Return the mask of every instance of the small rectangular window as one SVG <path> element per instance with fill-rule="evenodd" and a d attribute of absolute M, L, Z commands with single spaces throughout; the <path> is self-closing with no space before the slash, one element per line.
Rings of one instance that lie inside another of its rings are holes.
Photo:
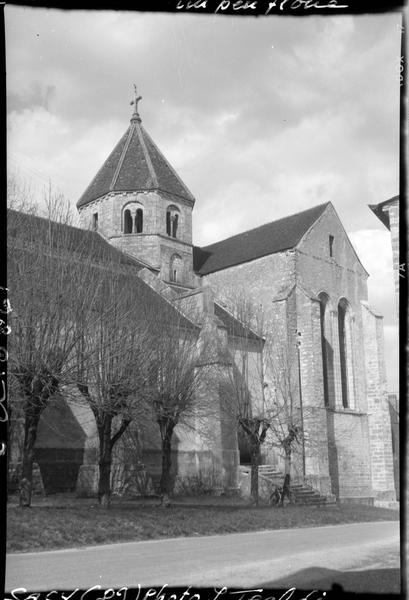
<path fill-rule="evenodd" d="M 92 222 L 93 230 L 96 231 L 98 230 L 98 213 L 94 213 L 92 217 Z"/>
<path fill-rule="evenodd" d="M 329 253 L 330 257 L 333 257 L 333 248 L 334 236 L 330 235 L 329 236 Z"/>

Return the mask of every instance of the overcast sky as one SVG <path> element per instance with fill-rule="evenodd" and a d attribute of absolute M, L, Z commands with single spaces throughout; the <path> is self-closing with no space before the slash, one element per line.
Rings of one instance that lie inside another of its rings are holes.
<path fill-rule="evenodd" d="M 72 201 L 74 205 L 129 124 L 133 82 L 144 99 L 138 105 L 143 124 L 195 197 L 194 222 L 194 244 L 204 245 L 326 201 L 332 201 L 369 275 L 370 303 L 385 316 L 385 336 L 389 390 L 398 389 L 398 340 L 389 232 L 368 208 L 399 193 L 399 98 L 400 14 L 324 17 L 241 17 L 205 15 L 94 11 L 64 11 L 9 6 L 5 7 L 8 105 L 8 157 L 10 169 L 18 172 L 36 191 L 49 181 Z"/>

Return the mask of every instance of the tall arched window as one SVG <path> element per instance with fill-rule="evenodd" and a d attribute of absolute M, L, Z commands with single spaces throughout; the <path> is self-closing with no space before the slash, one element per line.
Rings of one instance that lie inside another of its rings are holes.
<path fill-rule="evenodd" d="M 133 232 L 132 231 L 132 220 L 131 211 L 127 208 L 124 212 L 124 233 L 128 234 Z"/>
<path fill-rule="evenodd" d="M 166 234 L 172 237 L 175 238 L 177 237 L 177 233 L 179 221 L 179 210 L 175 205 L 171 205 L 167 207 L 166 216 Z"/>
<path fill-rule="evenodd" d="M 340 362 L 341 379 L 342 403 L 344 408 L 354 408 L 354 378 L 353 371 L 352 348 L 352 317 L 350 308 L 346 299 L 342 298 L 338 304 L 338 326 L 339 340 Z"/>
<path fill-rule="evenodd" d="M 122 221 L 122 229 L 125 234 L 142 233 L 143 229 L 143 208 L 140 203 L 134 202 L 130 202 L 125 205 L 123 210 Z"/>
<path fill-rule="evenodd" d="M 170 263 L 170 267 L 169 280 L 172 282 L 181 282 L 182 278 L 182 272 L 183 262 L 180 256 L 174 253 L 171 258 Z"/>
<path fill-rule="evenodd" d="M 328 295 L 324 292 L 323 292 L 318 295 L 320 303 L 321 346 L 322 352 L 323 374 L 324 400 L 325 406 L 331 407 L 335 407 L 335 394 L 334 371 L 334 354 L 332 336 L 330 303 Z"/>

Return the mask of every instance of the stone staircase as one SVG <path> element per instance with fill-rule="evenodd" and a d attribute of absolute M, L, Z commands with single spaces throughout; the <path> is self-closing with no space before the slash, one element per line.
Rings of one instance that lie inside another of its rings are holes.
<path fill-rule="evenodd" d="M 290 487 L 294 503 L 298 505 L 309 505 L 314 506 L 331 505 L 336 504 L 336 500 L 334 496 L 325 496 L 306 483 L 292 483 Z M 278 471 L 273 465 L 259 465 L 259 478 L 268 483 L 271 490 L 273 490 L 275 486 L 283 486 L 284 474 L 282 471 Z"/>

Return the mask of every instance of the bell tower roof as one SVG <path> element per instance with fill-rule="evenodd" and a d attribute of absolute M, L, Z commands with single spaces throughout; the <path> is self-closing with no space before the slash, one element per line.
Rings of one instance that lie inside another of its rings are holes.
<path fill-rule="evenodd" d="M 136 86 L 134 84 L 134 98 L 130 103 L 135 107 L 128 128 L 78 201 L 77 208 L 81 208 L 96 199 L 110 192 L 143 191 L 159 190 L 188 201 L 193 205 L 195 201 L 194 197 L 153 141 L 142 125 L 138 109 L 138 104 L 142 98 L 138 95 Z"/>

